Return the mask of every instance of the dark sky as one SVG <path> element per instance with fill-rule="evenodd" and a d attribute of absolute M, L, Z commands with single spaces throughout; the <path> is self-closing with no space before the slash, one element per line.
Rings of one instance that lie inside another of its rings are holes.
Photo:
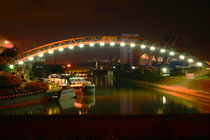
<path fill-rule="evenodd" d="M 123 33 L 133 33 L 140 34 L 141 37 L 162 41 L 168 36 L 173 36 L 180 33 L 186 38 L 190 46 L 188 49 L 200 55 L 209 60 L 210 60 L 209 50 L 210 44 L 209 38 L 210 36 L 210 4 L 209 0 L 166 0 L 118 0 L 9 0 L 6 1 L 0 0 L 0 36 L 6 37 L 17 44 L 21 51 L 23 51 L 37 46 L 56 41 L 71 38 L 92 35 L 119 35 Z M 81 57 L 79 59 L 77 54 L 71 57 L 70 53 L 66 59 L 72 59 L 69 61 L 82 61 Z M 100 55 L 105 51 L 101 51 L 97 50 Z M 81 56 L 85 54 L 81 52 Z"/>

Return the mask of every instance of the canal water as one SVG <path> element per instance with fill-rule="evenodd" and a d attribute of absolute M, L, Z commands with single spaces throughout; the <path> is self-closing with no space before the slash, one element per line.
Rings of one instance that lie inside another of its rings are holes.
<path fill-rule="evenodd" d="M 40 103 L 35 103 L 27 104 L 22 106 L 14 107 L 8 109 L 0 110 L 0 115 L 40 115 L 69 114 L 80 115 L 84 114 L 105 115 L 113 114 L 120 115 L 128 115 L 151 114 L 179 114 L 210 113 L 210 108 L 209 104 L 202 101 L 202 100 L 173 92 L 159 89 L 151 88 L 140 87 L 134 83 L 129 83 L 120 79 L 108 79 L 101 76 L 88 78 L 96 85 L 95 95 L 81 96 L 67 100 L 59 101 L 48 101 Z"/>

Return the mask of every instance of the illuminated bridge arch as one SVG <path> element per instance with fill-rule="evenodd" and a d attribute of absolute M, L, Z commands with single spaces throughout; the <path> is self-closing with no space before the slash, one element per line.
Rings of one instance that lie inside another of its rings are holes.
<path fill-rule="evenodd" d="M 159 53 L 159 55 L 166 55 L 176 57 L 181 61 L 185 61 L 186 62 L 191 66 L 200 67 L 204 67 L 208 62 L 195 56 L 190 53 L 179 48 L 163 42 L 160 42 L 143 38 L 139 37 L 113 36 L 87 36 L 89 37 L 84 37 L 68 39 L 55 42 L 44 45 L 24 52 L 16 56 L 13 60 L 13 64 L 10 65 L 17 64 L 22 65 L 25 63 L 23 62 L 31 61 L 36 57 L 43 57 L 46 53 L 53 54 L 55 50 L 56 51 L 64 51 L 65 48 L 72 49 L 74 49 L 74 47 L 78 47 L 80 48 L 87 47 L 102 46 L 106 46 L 106 45 L 123 47 L 128 46 L 132 48 L 138 47 L 143 51 L 147 50 L 148 51 Z"/>

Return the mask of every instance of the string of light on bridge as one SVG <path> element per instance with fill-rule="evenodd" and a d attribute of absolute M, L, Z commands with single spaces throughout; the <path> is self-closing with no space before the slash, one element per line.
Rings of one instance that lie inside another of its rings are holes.
<path fill-rule="evenodd" d="M 102 41 L 94 40 L 96 41 L 90 40 L 92 41 L 88 41 L 77 43 L 73 42 L 75 43 L 66 44 L 55 47 L 53 47 L 43 51 L 38 52 L 40 53 L 35 53 L 26 57 L 23 57 L 16 61 L 15 61 L 16 63 L 15 64 L 23 65 L 24 63 L 24 61 L 33 61 L 35 56 L 39 57 L 43 57 L 46 53 L 50 54 L 50 55 L 54 53 L 54 51 L 58 50 L 59 52 L 63 52 L 65 48 L 69 48 L 71 51 L 75 47 L 77 46 L 82 49 L 83 48 L 86 46 L 93 47 L 96 45 L 98 45 L 102 47 L 106 45 L 108 45 L 112 47 L 115 46 L 125 47 L 127 46 L 132 48 L 139 47 L 141 50 L 146 51 L 146 50 L 149 51 L 156 53 L 158 53 L 159 51 L 160 54 L 167 55 L 175 57 L 176 56 L 182 61 L 186 60 L 189 64 L 195 63 L 193 64 L 198 67 L 202 67 L 203 65 L 203 63 L 198 61 L 199 62 L 195 62 L 193 58 L 189 56 L 184 56 L 186 55 L 179 53 L 181 52 L 175 52 L 169 49 L 167 49 L 164 47 L 158 46 L 154 46 L 150 44 L 138 43 L 134 42 L 116 41 L 109 40 L 109 41 L 106 40 Z M 12 64 L 8 66 L 12 69 L 14 69 L 14 64 Z"/>

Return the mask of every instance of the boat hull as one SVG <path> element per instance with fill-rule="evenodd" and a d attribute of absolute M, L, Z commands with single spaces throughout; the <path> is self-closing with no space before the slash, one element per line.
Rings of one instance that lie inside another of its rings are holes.
<path fill-rule="evenodd" d="M 0 101 L 0 110 L 2 109 L 11 108 L 15 106 L 28 104 L 32 103 L 41 102 L 49 100 L 49 98 L 58 94 L 58 91 L 53 91 L 51 92 L 46 92 L 32 93 L 18 94 L 11 97 L 6 98 L 2 98 Z"/>

